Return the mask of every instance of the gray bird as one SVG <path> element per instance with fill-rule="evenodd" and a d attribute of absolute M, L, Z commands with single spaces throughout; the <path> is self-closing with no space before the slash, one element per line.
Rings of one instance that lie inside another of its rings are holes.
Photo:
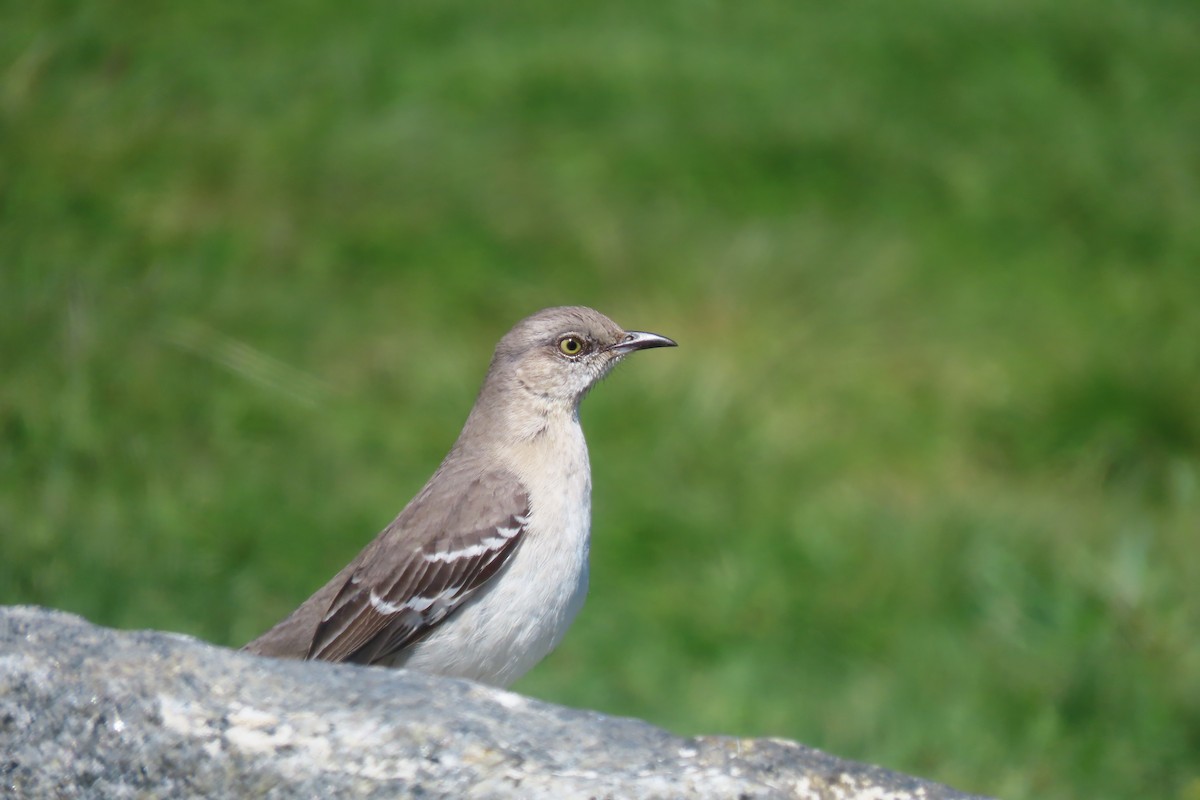
<path fill-rule="evenodd" d="M 624 330 L 605 316 L 587 307 L 559 307 L 542 310 L 518 323 L 500 341 L 475 404 L 455 444 L 429 481 L 398 515 L 357 557 L 289 616 L 244 648 L 266 656 L 398 666 L 507 687 L 558 645 L 584 601 L 587 589 L 590 530 L 590 466 L 577 409 L 584 395 L 623 357 L 636 350 L 677 345 L 658 334 Z"/>

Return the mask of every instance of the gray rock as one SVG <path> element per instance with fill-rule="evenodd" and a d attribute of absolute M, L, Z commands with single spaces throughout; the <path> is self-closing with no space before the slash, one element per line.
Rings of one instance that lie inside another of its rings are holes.
<path fill-rule="evenodd" d="M 0 794 L 22 798 L 182 798 L 186 797 L 669 798 L 690 796 L 732 798 L 967 798 L 946 787 L 874 767 L 848 762 L 786 740 L 716 737 L 680 738 L 640 721 L 563 708 L 483 686 L 395 670 L 264 659 L 211 646 L 185 636 L 152 632 L 122 632 L 96 627 L 73 615 L 27 607 L 0 608 Z"/>

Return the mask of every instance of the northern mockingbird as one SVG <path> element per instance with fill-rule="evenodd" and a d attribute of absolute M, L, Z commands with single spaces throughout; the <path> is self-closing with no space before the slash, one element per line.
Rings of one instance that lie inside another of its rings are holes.
<path fill-rule="evenodd" d="M 244 648 L 268 656 L 399 666 L 507 687 L 558 645 L 583 602 L 587 591 L 590 518 L 590 470 L 586 444 L 577 413 L 581 399 L 620 359 L 639 349 L 675 346 L 675 341 L 653 333 L 624 330 L 605 316 L 585 306 L 544 309 L 520 322 L 499 341 L 478 398 L 454 446 L 431 478 L 394 520 L 341 571 L 285 619 Z"/>

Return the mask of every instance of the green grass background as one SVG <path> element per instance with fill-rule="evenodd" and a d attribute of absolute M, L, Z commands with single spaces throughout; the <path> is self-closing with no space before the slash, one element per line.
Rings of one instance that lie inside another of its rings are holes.
<path fill-rule="evenodd" d="M 675 731 L 788 736 L 838 753 L 1007 798 L 1200 798 L 1200 6 L 1189 0 L 999 0 L 884 2 L 341 2 L 176 3 L 6 1 L 0 35 L 0 601 L 65 608 L 107 625 L 180 631 L 238 646 L 280 617 L 352 556 L 418 489 L 458 433 L 496 340 L 519 317 L 551 303 L 589 303 L 626 325 L 674 336 L 681 348 L 631 357 L 583 406 L 594 471 L 593 577 L 589 602 L 562 647 L 515 688 L 548 700 L 644 718 Z"/>

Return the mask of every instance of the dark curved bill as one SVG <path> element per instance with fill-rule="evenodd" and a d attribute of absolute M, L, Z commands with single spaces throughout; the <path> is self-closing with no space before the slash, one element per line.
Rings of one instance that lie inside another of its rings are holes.
<path fill-rule="evenodd" d="M 678 346 L 676 342 L 666 337 L 653 333 L 637 331 L 628 331 L 625 339 L 607 349 L 620 353 L 626 353 L 639 350 L 662 347 L 673 347 Z"/>

